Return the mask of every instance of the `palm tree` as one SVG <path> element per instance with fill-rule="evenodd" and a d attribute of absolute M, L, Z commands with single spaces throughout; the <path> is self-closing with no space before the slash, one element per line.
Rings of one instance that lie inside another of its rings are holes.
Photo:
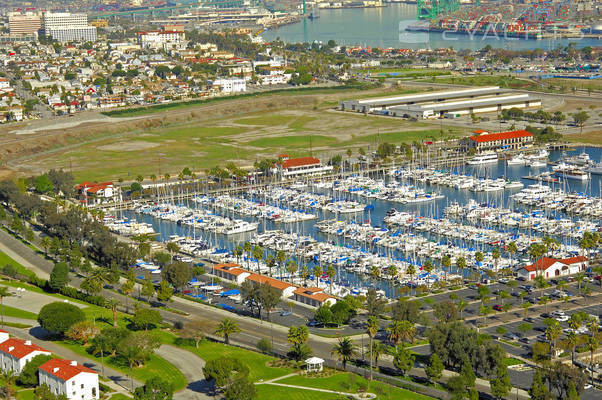
<path fill-rule="evenodd" d="M 258 273 L 262 273 L 260 271 L 260 262 L 264 255 L 264 251 L 262 247 L 258 245 L 257 245 L 253 248 L 252 253 L 254 258 L 256 259 L 257 263 L 257 269 Z"/>
<path fill-rule="evenodd" d="M 481 305 L 479 311 L 479 315 L 482 315 L 484 318 L 484 326 L 486 326 L 486 324 L 487 316 L 492 312 L 492 308 L 489 306 Z"/>
<path fill-rule="evenodd" d="M 330 291 L 331 296 L 333 293 L 332 289 L 333 283 L 333 279 L 335 276 L 336 272 L 334 267 L 332 267 L 334 266 L 330 264 L 327 266 L 326 273 L 329 279 Z"/>
<path fill-rule="evenodd" d="M 266 261 L 266 265 L 268 268 L 268 275 L 271 276 L 272 276 L 272 269 L 276 264 L 276 262 L 274 256 L 270 254 L 270 255 L 267 256 Z"/>
<path fill-rule="evenodd" d="M 460 256 L 457 260 L 456 263 L 458 270 L 461 274 L 461 276 L 463 272 L 466 267 L 466 261 L 464 257 Z"/>
<path fill-rule="evenodd" d="M 461 299 L 457 304 L 457 308 L 460 313 L 460 319 L 462 319 L 462 314 L 464 309 L 468 306 L 468 302 L 463 299 Z"/>
<path fill-rule="evenodd" d="M 284 262 L 286 259 L 286 253 L 282 250 L 280 250 L 276 252 L 276 260 L 278 263 L 280 271 L 280 275 L 282 272 L 282 266 Z"/>
<path fill-rule="evenodd" d="M 447 280 L 447 275 L 448 271 L 451 266 L 451 257 L 447 254 L 443 256 L 441 260 L 441 264 L 444 269 L 445 273 L 445 277 Z"/>
<path fill-rule="evenodd" d="M 113 326 L 117 328 L 117 308 L 120 302 L 113 298 L 109 298 L 106 303 L 107 307 L 111 309 L 113 317 Z"/>
<path fill-rule="evenodd" d="M 244 252 L 246 253 L 248 259 L 249 257 L 250 259 L 251 250 L 252 252 L 252 247 L 251 243 L 247 241 L 243 245 Z"/>
<path fill-rule="evenodd" d="M 567 349 L 571 350 L 571 361 L 574 361 L 574 357 L 575 349 L 578 343 L 578 339 L 579 339 L 575 331 L 570 331 L 567 335 L 566 341 L 565 341 L 567 348 Z"/>
<path fill-rule="evenodd" d="M 9 292 L 8 287 L 2 286 L 0 286 L 0 313 L 2 329 L 4 328 L 3 303 L 4 298 L 12 296 L 13 295 Z"/>
<path fill-rule="evenodd" d="M 322 273 L 322 268 L 319 266 L 315 266 L 313 270 L 313 272 L 316 282 L 316 286 L 319 286 L 319 278 L 321 277 Z"/>
<path fill-rule="evenodd" d="M 499 260 L 501 257 L 500 251 L 497 247 L 493 249 L 492 253 L 492 257 L 494 260 L 495 273 L 497 274 L 498 270 L 498 266 Z"/>
<path fill-rule="evenodd" d="M 355 345 L 350 338 L 346 337 L 342 337 L 344 338 L 339 338 L 338 343 L 334 345 L 331 351 L 331 355 L 336 356 L 338 360 L 342 362 L 343 368 L 346 371 L 346 365 L 348 361 L 352 360 L 355 356 L 357 351 Z"/>
<path fill-rule="evenodd" d="M 294 277 L 294 276 L 298 271 L 298 266 L 295 260 L 289 260 L 289 261 L 286 266 L 286 269 L 289 274 L 289 276 Z"/>
<path fill-rule="evenodd" d="M 559 323 L 555 320 L 553 320 L 553 321 L 547 328 L 545 332 L 546 338 L 551 342 L 552 346 L 552 352 L 551 356 L 553 360 L 554 357 L 556 344 L 556 340 L 559 338 L 562 333 L 562 329 Z"/>
<path fill-rule="evenodd" d="M 514 254 L 518 251 L 518 248 L 515 242 L 513 241 L 507 245 L 506 250 L 510 255 L 511 265 L 513 264 L 513 258 Z"/>
<path fill-rule="evenodd" d="M 393 321 L 388 325 L 387 330 L 389 333 L 389 340 L 397 346 L 402 340 L 410 341 L 413 343 L 416 332 L 414 325 L 409 321 L 403 320 L 401 321 Z"/>
<path fill-rule="evenodd" d="M 575 280 L 578 284 L 578 289 L 580 292 L 582 283 L 583 282 L 585 277 L 583 273 L 579 273 L 575 276 Z"/>
<path fill-rule="evenodd" d="M 237 323 L 232 320 L 228 318 L 221 321 L 214 333 L 218 336 L 224 338 L 224 343 L 229 345 L 229 339 L 231 335 L 235 334 L 240 332 L 241 330 Z"/>
<path fill-rule="evenodd" d="M 374 359 L 374 367 L 378 369 L 378 363 L 380 356 L 387 353 L 387 346 L 382 342 L 378 340 L 374 340 L 372 346 L 372 355 Z"/>
<path fill-rule="evenodd" d="M 373 364 L 373 352 L 372 354 L 373 346 L 373 340 L 375 336 L 379 329 L 379 323 L 378 318 L 374 316 L 370 316 L 367 321 L 367 326 L 366 330 L 368 335 L 370 339 L 370 380 L 372 380 Z"/>
<path fill-rule="evenodd" d="M 4 369 L 0 375 L 5 382 L 7 391 L 7 399 L 11 399 L 14 393 L 15 393 L 15 389 L 11 386 L 14 384 L 17 377 L 16 373 L 12 370 L 8 369 Z"/>

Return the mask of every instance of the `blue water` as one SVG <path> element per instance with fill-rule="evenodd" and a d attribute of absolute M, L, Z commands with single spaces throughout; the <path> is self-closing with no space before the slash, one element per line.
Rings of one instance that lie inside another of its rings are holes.
<path fill-rule="evenodd" d="M 464 205 L 471 199 L 501 207 L 525 209 L 512 204 L 509 196 L 522 189 L 505 190 L 498 192 L 478 193 L 440 186 L 428 186 L 416 184 L 428 191 L 436 191 L 444 194 L 445 198 L 426 203 L 416 204 L 401 204 L 380 200 L 363 198 L 349 193 L 344 194 L 322 190 L 323 194 L 331 194 L 333 198 L 342 198 L 355 200 L 367 205 L 372 204 L 374 208 L 359 215 L 339 216 L 338 219 L 345 218 L 359 222 L 370 222 L 375 226 L 381 226 L 387 211 L 394 208 L 400 211 L 414 212 L 419 215 L 433 217 L 441 217 L 446 206 L 454 200 Z M 172 222 L 159 220 L 147 215 L 137 214 L 131 211 L 125 211 L 123 215 L 129 218 L 150 223 L 159 234 L 158 238 L 163 241 L 174 235 L 202 237 L 214 246 L 231 250 L 254 237 L 254 232 L 228 236 L 213 234 L 187 226 L 181 226 Z M 533 173 L 533 169 L 522 166 L 506 166 L 505 161 L 483 166 L 465 166 L 454 169 L 459 173 L 492 178 L 504 176 L 512 180 L 521 180 L 526 186 L 537 182 L 520 178 Z M 259 233 L 268 230 L 281 229 L 288 232 L 298 232 L 305 235 L 310 235 L 321 241 L 333 242 L 339 245 L 350 244 L 359 245 L 338 237 L 327 236 L 317 231 L 314 220 L 288 224 L 282 224 L 271 221 L 262 221 L 258 229 Z M 590 180 L 585 182 L 569 180 L 560 184 L 560 188 L 569 192 L 580 192 L 600 197 L 602 176 L 593 174 Z M 587 147 L 564 153 L 558 151 L 550 153 L 550 160 L 555 161 L 565 156 L 576 155 L 585 150 L 595 162 L 602 160 L 602 149 Z M 341 279 L 352 285 L 361 284 L 365 278 L 342 270 L 340 272 Z M 395 289 L 387 282 L 367 282 L 385 290 L 388 296 L 395 296 Z M 476 245 L 469 241 L 449 241 L 464 247 L 476 247 L 489 252 L 492 248 L 485 244 Z M 368 246 L 369 250 L 395 257 L 407 258 L 408 256 L 392 250 L 376 249 Z M 257 221 L 252 217 L 246 217 L 225 212 L 216 207 L 215 212 L 229 217 Z M 309 211 L 319 216 L 318 220 L 335 218 L 335 214 L 313 210 Z M 297 260 L 300 265 L 308 265 L 311 269 L 314 264 L 303 260 Z M 197 204 L 190 200 L 184 204 L 194 209 Z M 549 167 L 534 169 L 539 173 L 550 169 Z M 571 239 L 564 238 L 566 244 L 575 244 Z M 559 184 L 548 184 L 556 189 Z M 428 237 L 432 240 L 439 241 L 437 237 Z M 558 214 L 555 210 L 552 215 Z"/>
<path fill-rule="evenodd" d="M 471 38 L 467 35 L 454 35 L 444 36 L 440 33 L 432 33 L 410 34 L 405 31 L 405 27 L 416 23 L 416 5 L 408 4 L 390 4 L 384 8 L 318 10 L 316 14 L 319 18 L 312 20 L 305 19 L 297 23 L 283 26 L 273 30 L 265 31 L 262 35 L 268 42 L 277 38 L 290 43 L 320 41 L 324 43 L 330 40 L 335 40 L 337 44 L 349 46 L 359 45 L 386 48 L 410 48 L 414 49 L 427 48 L 446 48 L 478 50 L 488 45 L 497 48 L 502 48 L 510 50 L 524 50 L 538 48 L 548 50 L 573 43 L 579 48 L 590 46 L 602 46 L 602 40 L 596 39 L 571 39 L 517 40 L 491 37 L 476 36 Z"/>

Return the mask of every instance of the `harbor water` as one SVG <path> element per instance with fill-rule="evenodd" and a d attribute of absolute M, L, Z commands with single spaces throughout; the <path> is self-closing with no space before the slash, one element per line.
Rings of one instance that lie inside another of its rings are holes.
<path fill-rule="evenodd" d="M 387 212 L 392 209 L 413 213 L 418 217 L 442 218 L 445 207 L 454 202 L 465 205 L 472 199 L 479 203 L 516 210 L 527 211 L 527 207 L 514 203 L 510 197 L 522 189 L 509 189 L 491 192 L 476 192 L 450 187 L 408 182 L 429 192 L 436 192 L 442 194 L 443 198 L 424 203 L 406 204 L 357 196 L 352 193 L 336 192 L 329 189 L 321 189 L 306 187 L 303 191 L 325 194 L 335 199 L 354 200 L 368 206 L 363 212 L 339 215 L 319 210 L 307 210 L 317 215 L 318 219 L 292 223 L 283 223 L 252 217 L 246 217 L 218 208 L 211 208 L 215 213 L 233 218 L 243 219 L 252 222 L 259 222 L 257 233 L 273 230 L 280 230 L 311 236 L 319 241 L 332 243 L 341 246 L 358 246 L 366 251 L 404 260 L 420 265 L 423 260 L 412 258 L 412 254 L 403 254 L 394 250 L 380 248 L 371 243 L 354 243 L 340 236 L 328 236 L 319 232 L 314 224 L 325 219 L 345 219 L 358 223 L 369 223 L 373 226 L 385 226 L 384 221 Z M 151 223 L 160 241 L 167 241 L 171 235 L 203 238 L 213 247 L 231 250 L 252 238 L 256 232 L 249 232 L 227 236 L 192 228 L 188 225 L 179 225 L 175 222 L 160 220 L 151 216 L 124 210 L 123 217 L 142 222 Z M 551 166 L 532 168 L 521 166 L 508 166 L 504 160 L 494 163 L 471 166 L 456 167 L 448 172 L 487 178 L 505 177 L 510 180 L 520 180 L 525 186 L 539 183 L 522 177 L 551 170 Z M 587 181 L 563 180 L 556 183 L 543 183 L 566 192 L 583 193 L 600 198 L 602 175 L 592 175 Z M 396 291 L 389 281 L 372 281 L 366 276 L 342 270 L 338 272 L 341 282 L 353 286 L 372 286 L 384 290 L 388 297 L 395 297 Z M 484 251 L 491 251 L 492 247 L 485 243 L 475 243 L 467 239 L 445 239 L 422 232 L 415 234 L 425 236 L 430 240 L 440 243 L 448 243 L 465 248 L 473 247 Z M 552 151 L 548 160 L 556 161 L 562 158 L 586 152 L 594 162 L 602 161 L 602 149 L 587 147 L 564 153 L 559 151 Z M 197 204 L 191 200 L 184 200 L 183 204 L 191 208 L 208 208 Z M 577 238 L 565 237 L 557 239 L 566 244 L 576 244 Z M 550 210 L 545 213 L 552 217 L 567 217 L 558 211 Z M 387 181 L 396 179 L 386 174 L 372 177 Z M 313 268 L 314 262 L 298 259 L 298 263 Z M 512 229 L 497 228 L 506 232 L 512 232 Z M 257 198 L 252 200 L 271 202 Z M 467 275 L 473 271 L 465 271 L 463 275 Z"/>
<path fill-rule="evenodd" d="M 267 42 L 279 38 L 287 43 L 310 42 L 316 41 L 325 43 L 333 39 L 338 45 L 390 48 L 410 48 L 414 49 L 429 48 L 446 48 L 478 50 L 488 45 L 509 50 L 528 50 L 537 48 L 547 50 L 564 47 L 572 43 L 578 48 L 602 46 L 602 40 L 593 38 L 569 39 L 564 38 L 554 39 L 529 40 L 487 36 L 477 35 L 451 34 L 444 36 L 440 33 L 431 33 L 409 34 L 404 28 L 416 23 L 416 4 L 393 3 L 382 8 L 319 9 L 313 12 L 320 18 L 304 19 L 299 22 L 263 32 L 262 36 Z"/>

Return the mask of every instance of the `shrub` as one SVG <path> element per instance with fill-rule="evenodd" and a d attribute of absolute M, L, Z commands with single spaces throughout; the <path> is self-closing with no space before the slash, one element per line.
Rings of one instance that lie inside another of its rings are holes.
<path fill-rule="evenodd" d="M 62 302 L 55 302 L 46 305 L 41 309 L 38 315 L 38 321 L 42 327 L 50 332 L 62 335 L 64 335 L 71 326 L 77 323 L 85 320 L 85 316 L 82 310 L 74 305 Z"/>

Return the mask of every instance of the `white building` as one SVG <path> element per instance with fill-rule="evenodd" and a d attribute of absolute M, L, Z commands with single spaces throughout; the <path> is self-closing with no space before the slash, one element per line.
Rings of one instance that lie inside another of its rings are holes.
<path fill-rule="evenodd" d="M 218 89 L 223 93 L 237 93 L 246 91 L 246 80 L 243 78 L 237 78 L 231 77 L 229 78 L 219 78 L 211 82 L 212 87 Z"/>
<path fill-rule="evenodd" d="M 140 45 L 144 48 L 164 48 L 166 44 L 169 49 L 170 45 L 174 45 L 179 46 L 185 39 L 185 33 L 180 31 L 144 31 L 142 32 L 138 32 L 138 41 Z"/>
<path fill-rule="evenodd" d="M 322 165 L 319 159 L 312 157 L 302 157 L 300 158 L 286 159 L 279 165 L 281 177 L 284 179 L 304 175 L 321 175 L 332 171 L 333 167 L 329 165 Z"/>
<path fill-rule="evenodd" d="M 9 338 L 0 343 L 0 368 L 3 372 L 9 370 L 19 374 L 27 363 L 36 356 L 42 354 L 47 355 L 51 355 L 51 352 L 32 343 L 31 341 L 14 338 Z"/>
<path fill-rule="evenodd" d="M 44 15 L 44 33 L 52 38 L 61 42 L 84 41 L 91 41 L 93 42 L 97 40 L 97 31 L 95 26 L 88 26 L 87 14 L 75 13 L 58 13 L 46 12 Z"/>
<path fill-rule="evenodd" d="M 9 89 L 10 87 L 10 81 L 6 78 L 0 77 L 0 89 Z"/>
<path fill-rule="evenodd" d="M 577 256 L 564 259 L 558 259 L 543 257 L 532 264 L 521 268 L 517 271 L 519 278 L 530 281 L 534 279 L 539 275 L 547 279 L 561 276 L 572 275 L 583 271 L 587 268 L 588 260 L 585 256 Z"/>
<path fill-rule="evenodd" d="M 1 330 L 0 331 L 0 344 L 4 342 L 9 339 L 9 333 L 7 331 Z"/>
<path fill-rule="evenodd" d="M 285 84 L 289 82 L 291 78 L 291 74 L 285 74 L 284 73 L 280 74 L 260 75 L 256 78 L 258 79 L 258 84 L 262 85 L 266 85 Z"/>
<path fill-rule="evenodd" d="M 91 400 L 99 398 L 99 391 L 98 374 L 94 371 L 73 361 L 58 359 L 52 359 L 43 364 L 39 368 L 39 385 L 47 384 L 54 395 L 64 395 L 71 400 Z"/>

